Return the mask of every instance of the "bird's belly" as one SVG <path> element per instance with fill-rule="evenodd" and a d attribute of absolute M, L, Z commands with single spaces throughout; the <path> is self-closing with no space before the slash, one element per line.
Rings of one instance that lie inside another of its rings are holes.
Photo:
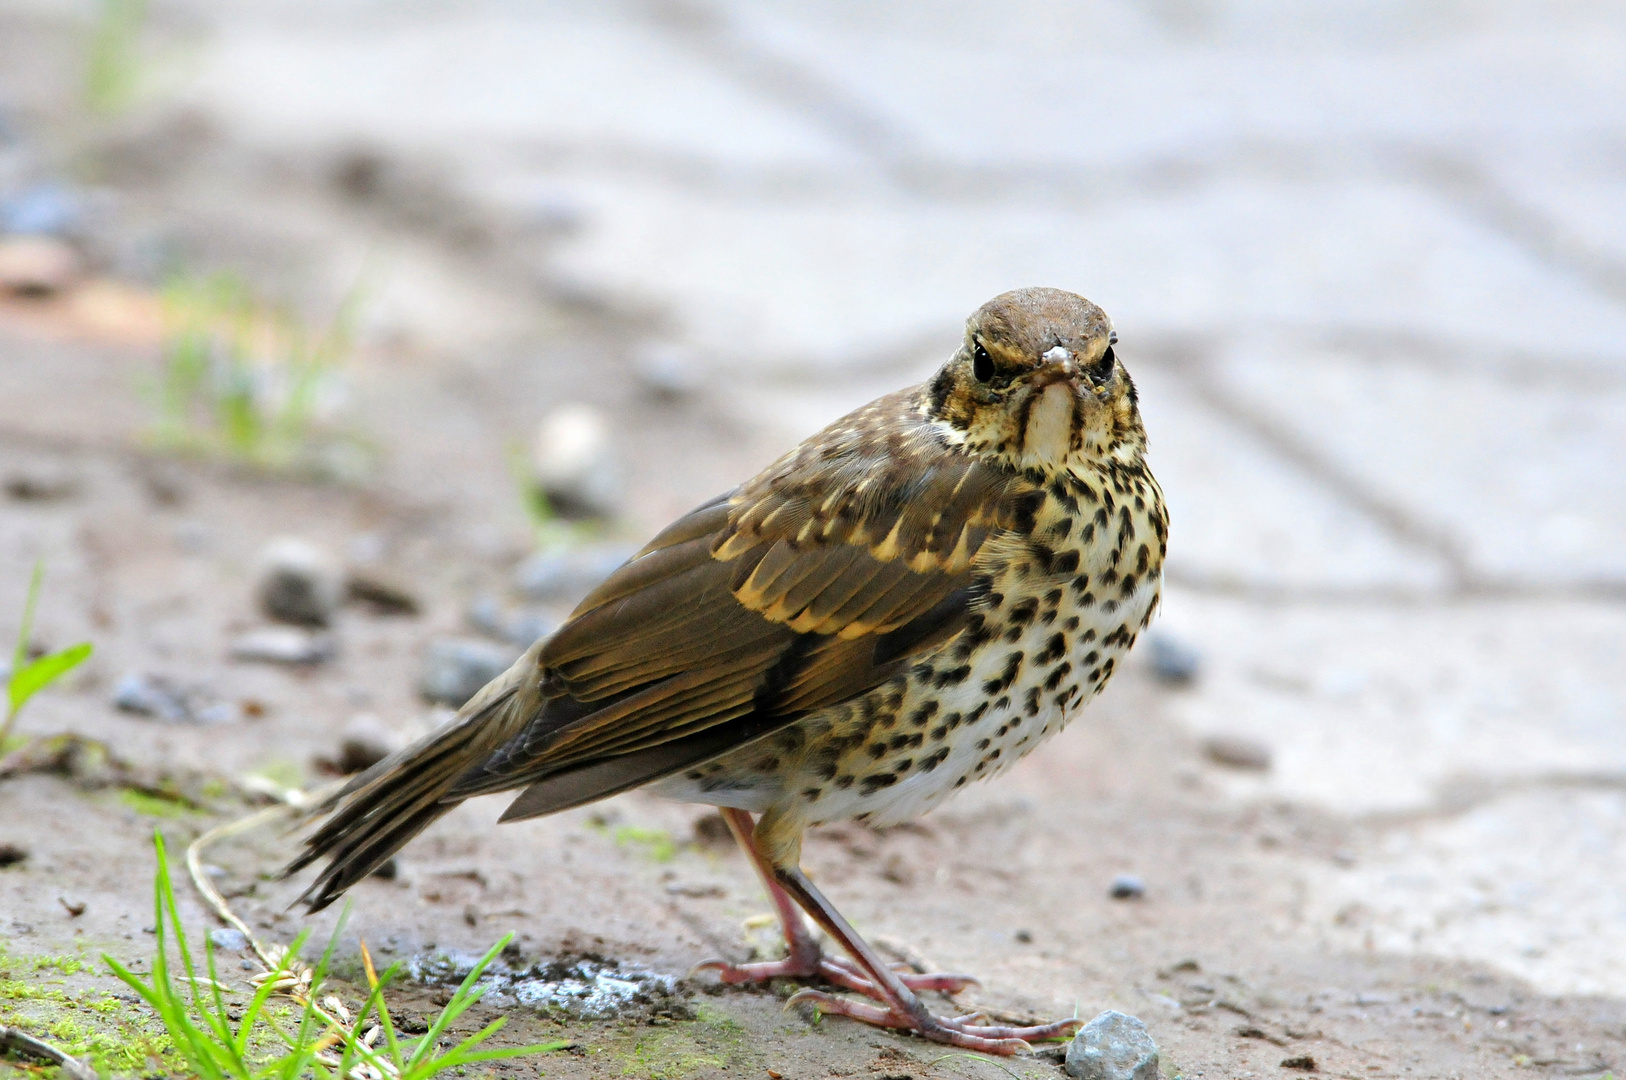
<path fill-rule="evenodd" d="M 1039 618 L 1013 635 L 1008 631 L 969 657 L 969 674 L 947 685 L 941 675 L 957 670 L 952 649 L 911 671 L 896 708 L 880 710 L 858 741 L 838 722 L 830 724 L 830 737 L 847 747 L 834 762 L 816 752 L 799 757 L 804 767 L 785 779 L 782 798 L 800 801 L 802 814 L 810 824 L 857 817 L 883 827 L 920 816 L 970 782 L 997 775 L 1060 730 L 1105 686 L 1155 605 L 1160 585 L 1156 579 L 1143 584 L 1109 612 L 1098 606 L 1070 610 L 1064 603 L 1054 619 Z M 1063 629 L 1074 615 L 1080 621 L 1069 630 Z"/>
<path fill-rule="evenodd" d="M 813 824 L 858 817 L 877 825 L 895 824 L 921 815 L 970 782 L 996 776 L 1067 724 L 1108 682 L 1157 602 L 1159 583 L 1155 577 L 1113 605 L 1063 603 L 1038 613 L 1027 625 L 1003 625 L 993 639 L 963 658 L 950 645 L 908 672 L 858 698 L 809 716 L 770 736 L 650 786 L 652 793 L 675 799 L 760 812 L 775 808 Z"/>

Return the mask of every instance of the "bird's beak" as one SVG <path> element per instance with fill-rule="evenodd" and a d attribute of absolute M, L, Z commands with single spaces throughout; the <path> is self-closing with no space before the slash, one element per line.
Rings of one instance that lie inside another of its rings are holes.
<path fill-rule="evenodd" d="M 1041 358 L 1047 362 L 1035 370 L 1030 377 L 1030 383 L 1038 391 L 1054 383 L 1064 381 L 1075 381 L 1080 377 L 1080 372 L 1072 353 L 1060 346 L 1048 350 Z"/>

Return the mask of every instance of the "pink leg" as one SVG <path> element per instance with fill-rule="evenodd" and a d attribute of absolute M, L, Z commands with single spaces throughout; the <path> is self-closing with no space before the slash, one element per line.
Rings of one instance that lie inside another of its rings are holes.
<path fill-rule="evenodd" d="M 724 983 L 734 984 L 778 978 L 818 978 L 884 1002 L 889 1000 L 858 964 L 844 958 L 825 956 L 795 900 L 777 880 L 775 872 L 758 850 L 753 837 L 754 822 L 748 812 L 730 808 L 719 809 L 738 843 L 750 859 L 780 919 L 787 946 L 787 957 L 778 961 L 732 964 L 722 960 L 706 961 L 694 970 L 714 970 Z M 952 994 L 977 983 L 969 976 L 936 973 L 924 974 L 901 972 L 894 976 L 912 990 L 936 990 Z"/>
<path fill-rule="evenodd" d="M 790 998 L 788 1003 L 812 1002 L 821 1010 L 880 1026 L 913 1030 L 929 1040 L 979 1051 L 1007 1055 L 1032 1048 L 1025 1040 L 1064 1036 L 1084 1023 L 1078 1018 L 1025 1027 L 975 1024 L 978 1014 L 949 1018 L 933 1016 L 897 972 L 892 971 L 868 943 L 861 938 L 799 868 L 776 870 L 776 877 L 787 892 L 856 960 L 879 993 L 873 994 L 885 1008 L 805 988 Z"/>

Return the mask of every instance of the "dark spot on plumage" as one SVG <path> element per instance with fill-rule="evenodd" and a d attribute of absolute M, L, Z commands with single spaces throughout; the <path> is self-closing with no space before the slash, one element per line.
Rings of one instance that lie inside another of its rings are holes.
<path fill-rule="evenodd" d="M 986 760 L 990 762 L 999 759 L 1002 753 L 1002 748 L 995 747 L 987 756 Z"/>
<path fill-rule="evenodd" d="M 931 772 L 948 757 L 950 748 L 942 747 L 921 760 L 920 767 L 922 772 Z"/>
<path fill-rule="evenodd" d="M 1101 675 L 1101 671 L 1099 667 L 1092 669 L 1087 676 L 1088 682 L 1095 683 L 1099 681 Z"/>
<path fill-rule="evenodd" d="M 933 741 L 941 741 L 947 734 L 950 729 L 947 724 L 941 724 L 931 730 L 930 737 Z"/>
<path fill-rule="evenodd" d="M 1043 626 L 1047 627 L 1051 625 L 1056 621 L 1058 613 L 1056 609 L 1048 609 L 1040 616 L 1039 623 Z"/>
<path fill-rule="evenodd" d="M 1063 623 L 1063 632 L 1070 632 L 1077 629 L 1080 624 L 1079 616 L 1074 615 L 1067 618 Z"/>
<path fill-rule="evenodd" d="M 1045 689 L 1053 691 L 1059 686 L 1064 678 L 1071 672 L 1072 668 L 1070 662 L 1064 662 L 1051 671 L 1044 684 Z"/>
<path fill-rule="evenodd" d="M 1003 694 L 994 701 L 992 706 L 995 711 L 1002 711 L 1008 709 L 1010 704 L 1010 700 L 1009 695 Z"/>
<path fill-rule="evenodd" d="M 871 743 L 867 748 L 868 755 L 873 759 L 878 760 L 884 757 L 888 751 L 888 745 L 884 742 Z"/>
<path fill-rule="evenodd" d="M 907 748 L 917 748 L 923 744 L 925 736 L 921 733 L 911 733 L 913 734 L 895 736 L 889 741 L 891 749 L 895 750 Z"/>
<path fill-rule="evenodd" d="M 1048 608 L 1055 608 L 1059 606 L 1063 596 L 1063 591 L 1060 587 L 1049 589 L 1042 598 L 1042 604 Z"/>
<path fill-rule="evenodd" d="M 842 774 L 837 777 L 834 782 L 836 787 L 840 789 L 845 789 L 851 787 L 854 782 L 855 777 L 849 774 Z"/>
<path fill-rule="evenodd" d="M 1038 687 L 1031 687 L 1026 694 L 1025 709 L 1028 716 L 1037 716 L 1039 709 L 1040 691 Z"/>
<path fill-rule="evenodd" d="M 816 770 L 816 772 L 820 779 L 826 782 L 834 780 L 838 772 L 837 766 L 832 763 L 825 762 L 820 764 Z"/>
<path fill-rule="evenodd" d="M 1034 598 L 1029 597 L 1013 606 L 1008 615 L 1010 622 L 1016 625 L 1025 625 L 1032 622 L 1037 612 L 1039 602 Z"/>
<path fill-rule="evenodd" d="M 1113 497 L 1113 494 L 1109 487 L 1103 486 L 1101 493 L 1102 508 L 1098 513 L 1098 517 L 1103 514 L 1109 515 L 1116 509 L 1116 503 Z"/>
<path fill-rule="evenodd" d="M 973 724 L 979 722 L 989 709 L 989 703 L 985 701 L 976 706 L 966 717 L 966 723 Z"/>
<path fill-rule="evenodd" d="M 1052 560 L 1050 566 L 1051 572 L 1061 574 L 1073 574 L 1077 569 L 1080 562 L 1079 553 L 1075 550 L 1070 549 L 1057 554 Z"/>
<path fill-rule="evenodd" d="M 1118 579 L 1117 570 L 1110 568 L 1101 574 L 1100 580 L 1103 585 L 1110 586 L 1114 584 Z"/>
<path fill-rule="evenodd" d="M 1137 565 L 1136 572 L 1143 575 L 1147 572 L 1150 562 L 1150 552 L 1148 546 L 1144 543 L 1139 546 L 1137 557 Z"/>
<path fill-rule="evenodd" d="M 701 781 L 704 777 L 704 773 L 697 770 L 691 770 L 686 775 L 686 779 L 693 781 Z"/>
<path fill-rule="evenodd" d="M 866 795 L 872 795 L 877 791 L 895 784 L 898 778 L 894 773 L 887 772 L 866 776 L 861 783 L 861 794 Z"/>
<path fill-rule="evenodd" d="M 1005 598 L 1003 594 L 998 592 L 990 592 L 987 597 L 987 603 L 989 611 L 996 611 L 1003 605 Z"/>
<path fill-rule="evenodd" d="M 986 738 L 978 741 L 976 745 L 976 749 L 981 750 L 987 750 L 991 744 L 991 740 Z"/>
<path fill-rule="evenodd" d="M 816 800 L 822 795 L 822 789 L 818 787 L 803 788 L 802 796 L 809 800 Z"/>
<path fill-rule="evenodd" d="M 1103 613 L 1110 614 L 1114 612 L 1118 609 L 1119 605 L 1116 600 L 1109 599 L 1102 602 L 1101 606 Z"/>
<path fill-rule="evenodd" d="M 1033 532 L 1036 516 L 1044 501 L 1044 493 L 1040 491 L 1030 491 L 1024 493 L 1014 501 L 1013 512 L 1013 526 L 1020 533 L 1027 534 Z"/>
<path fill-rule="evenodd" d="M 1081 539 L 1085 544 L 1089 544 L 1093 542 L 1095 531 L 1095 527 L 1094 523 L 1087 523 L 1082 530 Z"/>
<path fill-rule="evenodd" d="M 921 704 L 910 716 L 911 726 L 924 727 L 930 719 L 939 711 L 940 703 L 935 699 L 929 699 Z"/>
<path fill-rule="evenodd" d="M 969 664 L 962 664 L 957 667 L 945 670 L 938 673 L 934 681 L 935 686 L 940 689 L 952 685 L 957 685 L 965 681 L 971 673 L 971 668 Z"/>
<path fill-rule="evenodd" d="M 1093 628 L 1087 628 L 1080 638 L 1080 644 L 1087 644 L 1097 639 L 1097 631 Z"/>
<path fill-rule="evenodd" d="M 1132 594 L 1138 584 L 1138 580 L 1134 574 L 1130 574 L 1125 576 L 1120 587 L 1120 595 L 1127 597 Z"/>
<path fill-rule="evenodd" d="M 1137 483 L 1136 489 L 1137 493 L 1134 500 L 1136 511 L 1144 511 L 1146 507 L 1144 497 L 1138 493 L 1141 489 Z"/>
<path fill-rule="evenodd" d="M 1110 524 L 1111 516 L 1105 508 L 1098 508 L 1092 519 L 1094 524 L 1103 529 L 1107 528 Z M 1086 532 L 1086 539 L 1089 538 L 1090 533 Z"/>

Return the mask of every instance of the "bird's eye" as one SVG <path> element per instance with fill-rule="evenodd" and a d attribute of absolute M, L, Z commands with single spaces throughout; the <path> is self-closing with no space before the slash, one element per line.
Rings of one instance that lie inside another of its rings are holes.
<path fill-rule="evenodd" d="M 973 359 L 973 374 L 980 381 L 986 383 L 993 378 L 995 370 L 992 358 L 984 347 L 979 343 L 974 346 Z"/>
<path fill-rule="evenodd" d="M 1110 344 L 1093 366 L 1092 375 L 1098 382 L 1106 380 L 1111 375 L 1116 363 L 1116 358 L 1114 349 Z"/>

